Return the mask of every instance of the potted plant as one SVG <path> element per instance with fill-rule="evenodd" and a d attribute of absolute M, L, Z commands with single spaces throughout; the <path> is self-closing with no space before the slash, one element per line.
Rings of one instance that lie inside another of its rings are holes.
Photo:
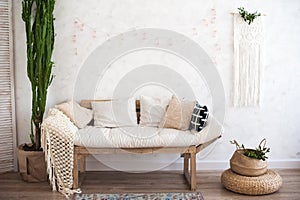
<path fill-rule="evenodd" d="M 19 168 L 22 178 L 27 181 L 34 182 L 47 180 L 45 160 L 44 154 L 41 148 L 41 126 L 45 109 L 47 97 L 47 91 L 53 79 L 52 71 L 53 63 L 51 60 L 54 44 L 54 19 L 53 15 L 55 0 L 22 0 L 22 18 L 25 24 L 27 56 L 27 75 L 31 84 L 32 99 L 31 128 L 30 138 L 31 140 L 31 144 L 23 144 L 18 147 L 18 154 Z"/>
<path fill-rule="evenodd" d="M 230 160 L 230 164 L 231 170 L 239 174 L 247 176 L 258 176 L 264 174 L 267 170 L 267 164 L 266 159 L 269 159 L 266 155 L 266 153 L 270 152 L 270 148 L 266 148 L 266 139 L 263 139 L 258 146 L 254 149 L 245 148 L 243 144 L 241 145 L 240 146 L 236 140 L 230 141 L 231 143 L 235 145 L 237 149 L 234 153 Z"/>

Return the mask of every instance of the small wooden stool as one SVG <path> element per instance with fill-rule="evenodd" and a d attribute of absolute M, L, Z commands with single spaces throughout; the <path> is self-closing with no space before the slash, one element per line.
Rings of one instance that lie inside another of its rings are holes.
<path fill-rule="evenodd" d="M 225 188 L 234 192 L 242 194 L 253 195 L 261 195 L 273 193 L 279 190 L 282 185 L 282 179 L 280 175 L 276 172 L 272 170 L 268 169 L 266 173 L 260 176 L 253 177 L 245 176 L 240 175 L 235 173 L 230 169 L 228 169 L 223 172 L 221 176 L 221 182 Z"/>

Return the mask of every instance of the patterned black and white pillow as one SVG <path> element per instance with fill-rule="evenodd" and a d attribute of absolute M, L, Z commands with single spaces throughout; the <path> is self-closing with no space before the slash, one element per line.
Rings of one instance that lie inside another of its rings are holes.
<path fill-rule="evenodd" d="M 197 131 L 198 132 L 202 130 L 205 127 L 209 114 L 207 106 L 201 106 L 197 101 L 194 107 L 192 115 L 189 129 L 191 130 L 193 129 Z"/>

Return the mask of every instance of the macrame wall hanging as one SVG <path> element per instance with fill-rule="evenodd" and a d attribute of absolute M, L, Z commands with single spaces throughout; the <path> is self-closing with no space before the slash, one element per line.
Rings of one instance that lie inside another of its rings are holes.
<path fill-rule="evenodd" d="M 250 24 L 245 21 L 244 20 L 239 13 L 234 13 L 234 87 L 233 102 L 234 106 L 242 107 L 251 106 L 259 106 L 260 102 L 261 92 L 261 82 L 263 70 L 263 50 L 264 34 L 263 17 L 258 17 L 252 22 Z"/>

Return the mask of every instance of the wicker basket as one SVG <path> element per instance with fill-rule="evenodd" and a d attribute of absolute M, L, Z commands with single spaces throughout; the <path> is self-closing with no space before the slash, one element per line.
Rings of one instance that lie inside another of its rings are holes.
<path fill-rule="evenodd" d="M 259 160 L 254 158 L 250 158 L 244 155 L 243 154 L 243 150 L 236 150 L 230 160 L 230 166 L 232 170 L 233 171 L 241 175 L 250 176 L 258 176 L 263 174 L 266 173 L 267 169 L 267 162 L 265 161 Z"/>
<path fill-rule="evenodd" d="M 230 160 L 230 164 L 231 170 L 239 174 L 247 176 L 259 176 L 264 174 L 267 170 L 267 162 L 262 160 L 257 159 L 248 157 L 243 154 L 244 153 L 244 149 L 237 149 Z M 259 147 L 265 148 L 266 144 L 266 139 L 264 139 L 260 142 Z M 246 149 L 249 151 L 255 150 L 253 149 Z"/>
<path fill-rule="evenodd" d="M 221 180 L 221 182 L 226 189 L 242 194 L 253 195 L 261 195 L 273 193 L 280 189 L 282 185 L 282 179 L 280 175 L 276 172 L 271 170 L 267 170 L 267 172 L 263 175 L 256 177 L 254 177 L 242 176 L 233 172 L 231 171 L 233 170 L 228 169 L 222 173 Z"/>

